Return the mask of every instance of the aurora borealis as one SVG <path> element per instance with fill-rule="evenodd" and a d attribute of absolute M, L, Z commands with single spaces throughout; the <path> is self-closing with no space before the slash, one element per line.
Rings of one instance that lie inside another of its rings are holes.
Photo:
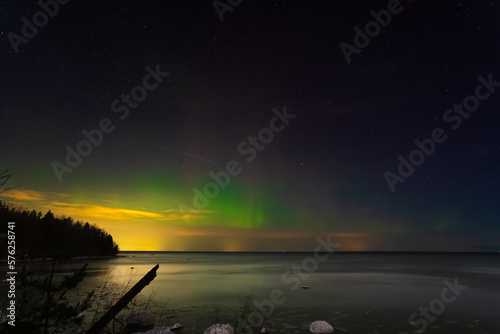
<path fill-rule="evenodd" d="M 407 159 L 417 140 L 428 138 L 435 127 L 446 127 L 442 114 L 474 92 L 479 76 L 500 82 L 498 5 L 492 2 L 443 4 L 425 1 L 401 1 L 402 9 L 348 64 L 339 43 L 354 43 L 357 29 L 375 18 L 369 12 L 387 9 L 387 0 L 350 4 L 346 1 L 302 3 L 298 1 L 243 2 L 220 18 L 211 2 L 112 1 L 95 6 L 71 0 L 26 43 L 19 44 L 17 54 L 8 37 L 10 32 L 22 35 L 23 17 L 30 19 L 42 8 L 35 2 L 22 1 L 1 5 L 0 89 L 0 168 L 16 173 L 8 183 L 19 186 L 9 193 L 12 203 L 96 224 L 112 234 L 121 250 L 176 251 L 312 251 L 317 236 L 331 233 L 341 250 L 401 250 L 500 251 L 499 167 L 500 163 L 500 136 L 498 132 L 500 89 L 495 90 L 455 131 L 447 131 L 448 138 L 393 192 L 383 176 L 386 171 L 396 172 L 400 154 Z M 67 146 L 78 153 L 78 144 L 106 118 L 109 130 L 88 153 L 59 179 L 53 169 L 54 160 L 66 165 Z M 230 160 L 238 163 L 228 181 L 202 208 L 194 205 L 195 190 L 217 183 L 211 175 L 227 170 Z M 156 66 L 166 74 L 152 88 Z M 284 107 L 296 117 L 284 121 L 278 118 Z"/>

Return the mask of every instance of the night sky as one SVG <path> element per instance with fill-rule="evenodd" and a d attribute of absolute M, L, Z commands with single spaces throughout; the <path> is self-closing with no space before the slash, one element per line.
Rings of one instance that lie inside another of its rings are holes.
<path fill-rule="evenodd" d="M 0 168 L 16 173 L 9 181 L 11 201 L 21 206 L 97 224 L 113 235 L 121 250 L 313 251 L 318 235 L 341 244 L 339 250 L 391 250 L 500 251 L 500 124 L 500 6 L 492 1 L 311 1 L 219 1 L 216 9 L 212 1 L 68 1 L 56 11 L 53 0 L 44 0 L 51 15 L 45 15 L 36 1 L 12 1 L 0 3 Z"/>

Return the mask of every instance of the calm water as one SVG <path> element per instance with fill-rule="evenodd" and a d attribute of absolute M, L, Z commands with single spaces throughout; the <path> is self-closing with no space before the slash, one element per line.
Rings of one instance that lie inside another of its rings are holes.
<path fill-rule="evenodd" d="M 429 323 L 427 332 L 444 333 L 459 329 L 460 333 L 500 333 L 500 316 L 500 256 L 458 255 L 392 255 L 362 254 L 355 258 L 351 255 L 336 253 L 314 267 L 312 263 L 302 261 L 313 254 L 299 253 L 161 253 L 127 252 L 113 259 L 89 261 L 87 278 L 78 288 L 82 292 L 99 289 L 111 273 L 113 282 L 121 286 L 135 283 L 155 265 L 159 264 L 158 274 L 152 283 L 143 290 L 142 295 L 146 297 L 154 293 L 154 301 L 163 303 L 174 315 L 171 321 L 178 320 L 193 330 L 195 324 L 210 323 L 215 303 L 229 308 L 238 306 L 238 297 L 253 295 L 259 302 L 270 299 L 270 293 L 275 289 L 281 290 L 285 299 L 281 305 L 277 305 L 271 321 L 267 325 L 276 331 L 295 333 L 304 332 L 311 320 L 326 319 L 341 332 L 356 333 L 376 332 L 395 333 L 405 330 L 412 332 L 420 327 L 408 324 L 408 317 L 420 307 L 427 307 L 435 299 L 440 300 L 445 278 L 453 283 L 456 277 L 459 285 L 466 285 L 453 302 L 445 304 L 445 310 Z M 77 262 L 60 266 L 60 274 L 78 266 Z M 312 265 L 308 274 L 303 268 L 307 264 Z M 292 265 L 297 269 L 295 273 L 291 272 Z M 307 285 L 310 289 L 302 289 L 301 285 Z"/>

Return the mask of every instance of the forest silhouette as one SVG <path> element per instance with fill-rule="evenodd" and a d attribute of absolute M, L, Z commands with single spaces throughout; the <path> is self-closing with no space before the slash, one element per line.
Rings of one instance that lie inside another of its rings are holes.
<path fill-rule="evenodd" d="M 115 256 L 119 250 L 111 235 L 102 229 L 87 222 L 75 221 L 70 217 L 57 217 L 49 210 L 44 216 L 39 212 L 18 207 L 4 201 L 0 201 L 0 222 L 15 222 L 16 250 L 16 260 L 42 258 L 65 259 L 76 257 L 99 256 Z M 0 247 L 0 258 L 7 258 L 7 247 Z M 1 232 L 6 234 L 6 230 Z"/>

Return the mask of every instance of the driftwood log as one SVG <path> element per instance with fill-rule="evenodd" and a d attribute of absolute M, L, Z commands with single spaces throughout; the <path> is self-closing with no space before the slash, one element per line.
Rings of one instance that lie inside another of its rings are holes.
<path fill-rule="evenodd" d="M 137 283 L 124 295 L 86 332 L 86 334 L 97 334 L 104 329 L 107 324 L 126 306 L 127 306 L 134 297 L 146 286 L 156 277 L 156 272 L 159 268 L 159 264 L 154 267 Z"/>

